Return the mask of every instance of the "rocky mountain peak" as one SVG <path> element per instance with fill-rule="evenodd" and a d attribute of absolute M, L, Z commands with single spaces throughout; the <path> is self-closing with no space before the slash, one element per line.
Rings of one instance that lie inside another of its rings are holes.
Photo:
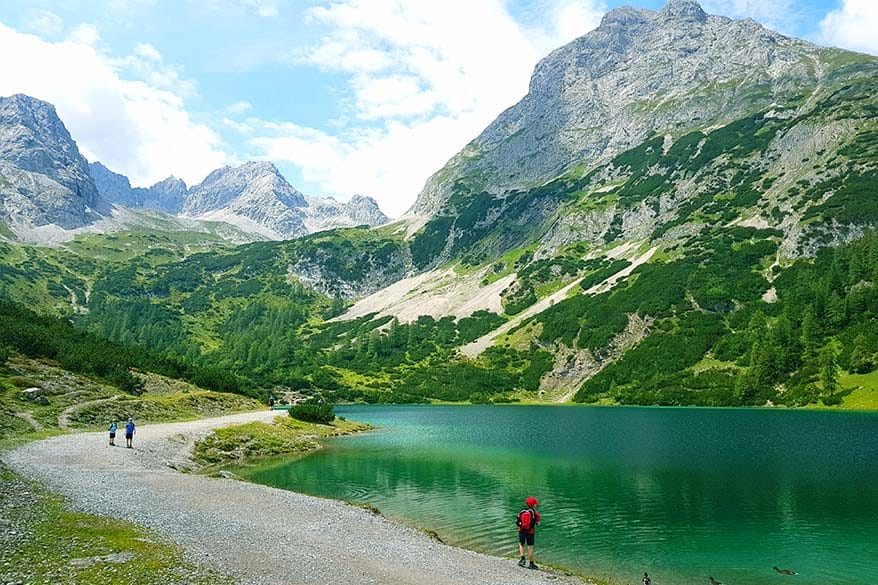
<path fill-rule="evenodd" d="M 821 54 L 828 50 L 772 32 L 752 21 L 737 21 L 724 17 L 707 15 L 696 1 L 671 0 L 659 11 L 623 7 L 608 13 L 598 28 L 551 53 L 536 65 L 526 97 L 507 110 L 428 181 L 410 213 L 423 217 L 438 214 L 458 181 L 465 177 L 469 189 L 484 189 L 496 194 L 529 187 L 557 176 L 577 165 L 597 166 L 655 133 L 674 133 L 726 123 L 799 94 L 803 86 L 814 86 L 827 69 L 821 65 Z"/>
<path fill-rule="evenodd" d="M 273 163 L 265 161 L 251 161 L 236 167 L 227 166 L 211 172 L 203 182 L 193 187 L 182 210 L 184 214 L 198 215 L 221 209 L 234 202 L 251 206 L 267 205 L 276 201 L 287 207 L 305 207 L 307 204 L 303 195 L 288 183 Z"/>
<path fill-rule="evenodd" d="M 686 21 L 698 22 L 702 23 L 707 21 L 708 16 L 703 10 L 699 3 L 693 0 L 669 0 L 665 6 L 659 11 L 659 17 L 663 19 L 672 19 Z"/>
<path fill-rule="evenodd" d="M 52 224 L 64 229 L 80 227 L 96 220 L 105 206 L 89 173 L 88 164 L 51 104 L 29 96 L 18 94 L 8 97 L 0 97 L 0 219 L 10 223 L 14 229 L 28 229 Z"/>

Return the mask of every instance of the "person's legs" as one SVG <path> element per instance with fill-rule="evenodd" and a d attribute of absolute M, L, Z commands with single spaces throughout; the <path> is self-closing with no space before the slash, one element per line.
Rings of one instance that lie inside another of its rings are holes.
<path fill-rule="evenodd" d="M 534 561 L 534 544 L 535 534 L 529 534 L 527 539 L 528 549 L 529 563 L 528 567 L 531 569 L 536 569 L 538 568 Z"/>
<path fill-rule="evenodd" d="M 525 559 L 525 550 L 526 534 L 523 532 L 519 532 L 519 550 L 520 556 L 519 565 L 523 567 L 526 564 Z"/>

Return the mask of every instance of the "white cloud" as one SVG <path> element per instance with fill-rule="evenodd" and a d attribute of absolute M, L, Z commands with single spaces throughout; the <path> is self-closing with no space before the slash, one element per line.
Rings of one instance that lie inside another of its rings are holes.
<path fill-rule="evenodd" d="M 228 113 L 238 115 L 246 113 L 252 110 L 252 104 L 246 101 L 240 101 L 229 105 L 225 108 Z"/>
<path fill-rule="evenodd" d="M 821 40 L 826 43 L 840 47 L 874 54 L 878 54 L 878 3 L 873 0 L 842 0 L 842 7 L 831 12 L 820 22 Z"/>
<path fill-rule="evenodd" d="M 257 135 L 250 143 L 258 156 L 287 161 L 299 167 L 305 179 L 318 186 L 324 193 L 344 199 L 358 192 L 374 196 L 386 212 L 397 216 L 409 207 L 427 179 L 506 108 L 525 95 L 534 64 L 550 50 L 594 28 L 605 10 L 602 0 L 542 0 L 540 23 L 522 23 L 513 17 L 505 0 L 458 0 L 443 2 L 391 0 L 336 0 L 309 10 L 310 23 L 330 30 L 318 45 L 296 55 L 298 62 L 347 75 L 350 109 L 338 120 L 339 130 L 333 134 L 285 124 L 255 126 Z"/>
<path fill-rule="evenodd" d="M 0 55 L 27 55 L 26 59 L 5 59 L 0 80 L 0 95 L 24 93 L 52 103 L 88 160 L 100 160 L 110 168 L 128 175 L 136 185 L 148 185 L 172 173 L 190 182 L 200 181 L 209 171 L 226 162 L 219 136 L 206 126 L 193 120 L 185 109 L 183 99 L 170 85 L 156 86 L 151 83 L 154 79 L 125 78 L 132 73 L 128 65 L 141 61 L 153 63 L 158 51 L 141 48 L 140 54 L 113 60 L 95 46 L 101 40 L 97 30 L 89 25 L 81 26 L 63 42 L 49 42 L 32 35 L 20 33 L 0 23 Z"/>
<path fill-rule="evenodd" d="M 75 27 L 67 37 L 67 41 L 75 44 L 82 45 L 95 46 L 100 42 L 101 38 L 100 34 L 96 26 L 87 23 L 83 23 Z"/>
<path fill-rule="evenodd" d="M 63 21 L 60 16 L 48 10 L 37 10 L 30 15 L 25 26 L 29 30 L 44 36 L 55 36 L 61 33 L 63 29 Z"/>
<path fill-rule="evenodd" d="M 240 7 L 249 11 L 253 11 L 261 17 L 277 17 L 280 13 L 281 0 L 186 0 L 191 4 L 213 11 L 218 12 L 226 10 L 231 7 Z"/>

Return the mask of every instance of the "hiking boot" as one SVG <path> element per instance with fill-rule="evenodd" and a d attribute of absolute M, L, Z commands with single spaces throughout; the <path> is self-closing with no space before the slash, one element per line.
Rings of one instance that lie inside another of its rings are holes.
<path fill-rule="evenodd" d="M 527 567 L 528 569 L 537 570 L 540 568 L 534 563 L 532 562 L 531 561 Z"/>
<path fill-rule="evenodd" d="M 521 567 L 525 567 L 527 564 L 526 560 L 523 557 L 519 560 L 518 565 Z"/>

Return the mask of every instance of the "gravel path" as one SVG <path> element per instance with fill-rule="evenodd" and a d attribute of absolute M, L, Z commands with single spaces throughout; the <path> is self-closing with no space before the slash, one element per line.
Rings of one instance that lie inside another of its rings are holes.
<path fill-rule="evenodd" d="M 191 560 L 234 576 L 245 584 L 424 584 L 439 585 L 581 583 L 574 579 L 542 571 L 535 572 L 519 568 L 514 560 L 501 559 L 443 545 L 420 532 L 345 504 L 245 482 L 180 473 L 168 467 L 185 461 L 194 437 L 204 435 L 217 426 L 257 420 L 269 421 L 276 414 L 265 411 L 198 421 L 145 426 L 137 430 L 134 450 L 107 447 L 105 433 L 69 434 L 34 443 L 0 454 L 0 458 L 18 473 L 42 482 L 48 487 L 66 496 L 73 506 L 84 511 L 124 519 L 161 532 L 181 546 Z"/>

